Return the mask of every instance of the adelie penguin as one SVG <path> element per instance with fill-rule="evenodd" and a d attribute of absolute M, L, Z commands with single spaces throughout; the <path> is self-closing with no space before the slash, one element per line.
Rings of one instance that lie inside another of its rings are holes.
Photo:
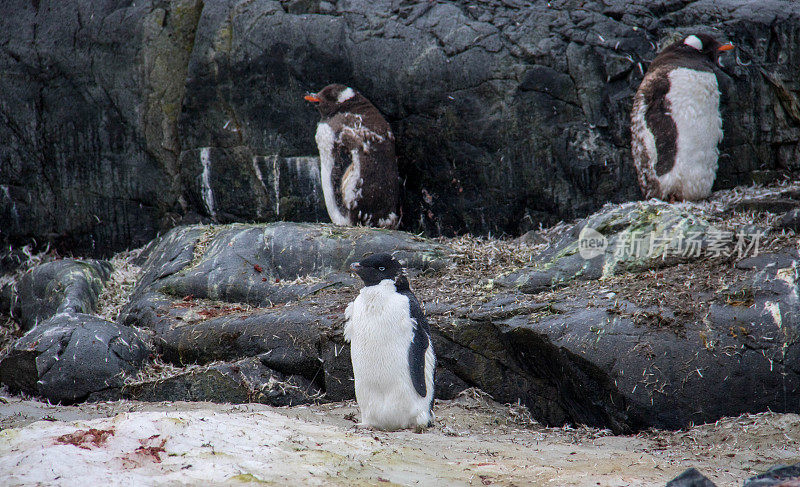
<path fill-rule="evenodd" d="M 316 103 L 322 119 L 317 125 L 316 138 L 321 163 L 320 174 L 326 208 L 332 222 L 338 225 L 360 225 L 394 228 L 399 224 L 399 177 L 393 136 L 390 126 L 374 105 L 357 91 L 340 84 L 331 84 L 315 94 L 306 95 L 305 100 Z"/>
<path fill-rule="evenodd" d="M 354 373 L 356 398 L 361 412 L 361 425 L 386 431 L 409 428 L 421 429 L 431 425 L 433 421 L 432 405 L 433 401 L 435 358 L 428 322 L 419 303 L 409 288 L 409 283 L 397 261 L 387 254 L 376 254 L 352 264 L 350 268 L 360 276 L 365 286 L 354 301 L 346 307 L 345 316 L 344 338 L 351 343 L 351 359 Z"/>
<path fill-rule="evenodd" d="M 733 48 L 733 44 L 722 44 L 708 34 L 690 35 L 667 46 L 652 62 L 634 98 L 632 114 L 632 152 L 640 186 L 647 198 L 655 197 L 665 200 L 701 200 L 710 195 L 718 167 L 718 145 L 723 135 L 719 103 L 720 95 L 715 69 L 721 53 Z"/>

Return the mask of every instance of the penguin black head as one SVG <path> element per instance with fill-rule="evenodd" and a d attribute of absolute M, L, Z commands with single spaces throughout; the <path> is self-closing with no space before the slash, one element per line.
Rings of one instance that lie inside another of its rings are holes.
<path fill-rule="evenodd" d="M 364 282 L 366 286 L 370 286 L 378 284 L 382 281 L 387 279 L 394 280 L 402 273 L 402 265 L 388 254 L 374 254 L 358 262 L 354 262 L 350 267 Z"/>
<path fill-rule="evenodd" d="M 720 54 L 734 48 L 733 44 L 729 43 L 723 44 L 718 41 L 712 36 L 705 34 L 691 34 L 673 43 L 665 48 L 658 56 L 655 62 L 660 60 L 663 62 L 677 58 L 702 60 L 718 64 Z"/>
<path fill-rule="evenodd" d="M 330 117 L 336 113 L 344 110 L 351 111 L 360 104 L 364 103 L 366 100 L 361 94 L 351 88 L 341 84 L 331 84 L 322 89 L 318 93 L 306 95 L 304 99 L 310 102 L 317 104 L 317 108 L 324 118 Z"/>

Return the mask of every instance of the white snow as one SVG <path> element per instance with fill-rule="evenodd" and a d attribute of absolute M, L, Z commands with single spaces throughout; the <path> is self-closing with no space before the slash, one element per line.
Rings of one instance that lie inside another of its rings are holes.
<path fill-rule="evenodd" d="M 344 432 L 333 427 L 297 420 L 269 411 L 226 413 L 200 410 L 179 412 L 134 412 L 120 414 L 114 417 L 69 423 L 40 421 L 21 428 L 0 431 L 0 477 L 4 486 L 47 485 L 86 487 L 96 485 L 211 485 L 225 482 L 271 480 L 295 486 L 299 482 L 305 485 L 323 484 L 325 478 L 337 477 L 339 461 L 347 457 L 368 462 L 375 443 L 371 438 Z M 98 444 L 87 441 L 76 446 L 59 440 L 61 436 L 91 429 L 114 431 Z M 316 447 L 322 441 L 326 442 L 326 452 Z"/>

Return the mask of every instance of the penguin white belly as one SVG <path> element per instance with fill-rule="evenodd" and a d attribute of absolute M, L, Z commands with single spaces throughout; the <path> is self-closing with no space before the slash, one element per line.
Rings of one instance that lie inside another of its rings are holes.
<path fill-rule="evenodd" d="M 715 73 L 684 68 L 676 68 L 669 73 L 670 87 L 667 97 L 670 105 L 670 115 L 676 123 L 677 135 L 675 163 L 671 171 L 659 177 L 662 198 L 666 199 L 670 195 L 675 195 L 684 200 L 694 200 L 706 198 L 710 195 L 718 167 L 718 145 L 722 138 L 722 122 L 719 110 L 719 91 Z"/>
<path fill-rule="evenodd" d="M 377 285 L 364 288 L 346 311 L 345 337 L 351 344 L 351 358 L 354 372 L 356 397 L 362 416 L 362 424 L 371 427 L 390 430 L 426 425 L 430 419 L 430 403 L 433 392 L 432 375 L 432 363 L 426 397 L 418 396 L 411 379 L 408 357 L 409 348 L 413 338 L 414 322 L 410 319 L 408 298 L 396 292 L 394 284 L 391 280 L 385 280 Z M 426 370 L 433 356 L 432 346 L 426 354 Z"/>
<path fill-rule="evenodd" d="M 326 209 L 333 223 L 337 225 L 351 225 L 352 223 L 348 217 L 342 214 L 336 203 L 333 183 L 331 179 L 332 170 L 335 164 L 333 152 L 334 142 L 336 137 L 331 127 L 325 123 L 319 123 L 316 130 L 315 138 L 318 148 L 320 156 L 320 168 L 321 182 Z"/>

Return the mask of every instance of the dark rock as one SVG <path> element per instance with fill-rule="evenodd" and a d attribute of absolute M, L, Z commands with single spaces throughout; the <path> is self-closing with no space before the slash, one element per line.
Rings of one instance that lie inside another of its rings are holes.
<path fill-rule="evenodd" d="M 253 402 L 268 404 L 275 406 L 288 406 L 309 403 L 319 398 L 322 392 L 311 382 L 301 377 L 281 374 L 264 366 L 258 358 L 249 358 L 231 363 L 216 364 L 164 378 L 155 378 L 125 385 L 119 389 L 110 392 L 106 391 L 90 396 L 89 400 L 102 400 L 123 398 L 144 401 L 206 401 L 220 403 L 234 403 L 238 404 Z"/>
<path fill-rule="evenodd" d="M 749 199 L 738 202 L 730 208 L 734 211 L 750 211 L 756 212 L 785 213 L 800 208 L 800 201 L 786 198 L 770 198 L 768 199 Z"/>
<path fill-rule="evenodd" d="M 797 232 L 800 232 L 800 208 L 796 208 L 783 215 L 777 225 L 780 229 L 781 228 Z"/>
<path fill-rule="evenodd" d="M 122 387 L 123 375 L 135 372 L 150 353 L 150 348 L 146 339 L 131 328 L 122 326 L 88 315 L 77 313 L 60 313 L 38 325 L 14 343 L 0 360 L 0 381 L 14 391 L 21 391 L 56 402 L 71 403 L 82 401 L 92 393 Z"/>
<path fill-rule="evenodd" d="M 0 69 L 15 74 L 0 81 L 0 141 L 0 158 L 7 162 L 0 191 L 0 227 L 4 227 L 2 242 L 35 239 L 52 241 L 60 249 L 94 255 L 108 255 L 112 249 L 137 248 L 166 228 L 181 210 L 175 173 L 180 145 L 175 122 L 179 114 L 189 58 L 202 3 L 196 0 L 179 0 L 169 4 L 147 1 L 124 5 L 113 2 L 76 2 L 15 2 L 6 5 L 9 13 L 0 22 L 4 48 L 0 58 Z"/>
<path fill-rule="evenodd" d="M 572 2 L 398 2 L 357 0 L 347 2 L 199 0 L 113 2 L 13 0 L 0 24 L 0 71 L 11 74 L 0 81 L 0 158 L 5 164 L 0 189 L 0 244 L 46 240 L 77 254 L 107 255 L 111 250 L 138 247 L 177 223 L 216 217 L 218 222 L 325 219 L 313 166 L 316 112 L 305 104 L 301 95 L 337 81 L 360 89 L 387 116 L 396 136 L 401 175 L 405 184 L 403 227 L 432 235 L 460 233 L 517 235 L 543 224 L 585 216 L 609 201 L 619 202 L 639 197 L 629 149 L 629 114 L 632 96 L 658 46 L 677 35 L 702 30 L 737 44 L 737 51 L 725 57 L 720 71 L 724 132 L 716 188 L 726 188 L 755 179 L 799 169 L 800 112 L 792 84 L 800 65 L 797 43 L 800 5 L 779 0 L 657 3 L 589 0 L 576 9 Z"/>
<path fill-rule="evenodd" d="M 780 465 L 770 468 L 767 472 L 750 478 L 744 482 L 743 487 L 796 487 L 800 485 L 800 463 L 790 466 Z"/>
<path fill-rule="evenodd" d="M 289 301 L 341 282 L 356 283 L 348 275 L 350 263 L 370 253 L 388 252 L 407 262 L 409 268 L 421 270 L 435 270 L 449 264 L 448 251 L 444 247 L 402 232 L 293 223 L 277 223 L 266 225 L 233 225 L 221 227 L 179 227 L 168 233 L 151 252 L 143 268 L 144 274 L 135 291 L 136 297 L 152 290 L 176 297 L 190 296 L 262 306 Z M 308 277 L 327 278 L 310 284 L 293 283 L 297 278 Z"/>
<path fill-rule="evenodd" d="M 800 261 L 800 257 L 797 253 L 787 252 L 781 253 L 767 253 L 743 259 L 735 263 L 735 267 L 739 269 L 752 270 L 762 270 L 771 267 L 781 269 L 790 268 L 794 262 Z"/>
<path fill-rule="evenodd" d="M 761 185 L 767 185 L 775 183 L 784 180 L 787 174 L 783 171 L 775 170 L 753 170 L 750 174 L 753 183 Z"/>
<path fill-rule="evenodd" d="M 568 410 L 573 417 L 592 404 L 604 414 L 593 417 L 582 413 L 583 421 L 590 419 L 618 430 L 611 418 L 624 429 L 650 426 L 675 429 L 748 412 L 765 411 L 793 412 L 800 397 L 800 376 L 793 364 L 800 353 L 800 347 L 795 338 L 800 332 L 800 307 L 797 302 L 799 278 L 796 251 L 786 254 L 764 255 L 752 260 L 745 271 L 733 271 L 730 288 L 717 289 L 719 277 L 713 278 L 713 286 L 700 280 L 704 271 L 699 263 L 683 272 L 680 266 L 657 274 L 646 274 L 628 278 L 642 283 L 628 290 L 620 284 L 614 293 L 564 290 L 562 298 L 558 293 L 549 297 L 550 306 L 529 314 L 521 305 L 522 316 L 508 317 L 506 310 L 488 320 L 508 337 L 509 349 L 524 352 L 531 367 L 540 367 L 541 348 L 557 347 L 561 362 L 545 355 L 550 363 L 558 363 L 561 383 L 575 382 L 574 389 L 558 387 L 561 402 L 575 401 L 578 405 Z M 690 294 L 679 297 L 681 277 L 684 272 L 688 275 L 699 274 Z M 667 288 L 658 292 L 657 306 L 644 306 L 634 301 L 666 284 Z M 581 381 L 575 366 L 583 366 L 586 379 Z M 537 419 L 543 416 L 534 405 L 531 409 Z M 487 392 L 495 393 L 491 385 L 486 385 Z M 554 373 L 545 373 L 552 380 Z"/>
<path fill-rule="evenodd" d="M 585 424 L 628 433 L 647 427 L 680 428 L 746 412 L 791 411 L 800 397 L 800 378 L 792 364 L 800 358 L 800 319 L 797 303 L 797 252 L 790 249 L 742 259 L 734 268 L 727 260 L 701 259 L 674 261 L 623 255 L 595 267 L 599 275 L 611 265 L 615 275 L 626 275 L 610 289 L 601 281 L 588 282 L 569 278 L 543 302 L 512 288 L 473 303 L 457 304 L 425 298 L 437 354 L 437 398 L 449 398 L 468 387 L 479 387 L 501 402 L 525 404 L 536 419 L 546 425 Z M 341 276 L 348 263 L 362 254 L 389 246 L 418 256 L 411 261 L 420 269 L 446 269 L 447 251 L 401 232 L 293 224 L 273 224 L 262 226 L 186 227 L 173 230 L 152 247 L 137 292 L 121 317 L 122 323 L 152 329 L 157 349 L 164 359 L 176 365 L 226 363 L 255 358 L 278 379 L 309 387 L 318 400 L 342 400 L 354 397 L 349 348 L 341 335 L 344 306 L 354 298 L 359 285 Z M 633 229 L 653 229 L 670 234 L 711 230 L 705 221 L 671 205 L 650 202 L 605 210 L 587 219 L 612 242 Z M 223 378 L 218 370 L 157 385 L 161 395 L 167 386 L 174 397 L 192 397 L 196 381 L 217 383 L 218 400 L 238 401 L 252 392 L 240 379 Z M 581 222 L 549 251 L 550 269 L 569 269 L 557 260 L 577 250 L 576 237 L 589 223 Z M 280 304 L 278 290 L 287 279 L 314 277 L 320 289 L 297 292 Z M 438 277 L 422 274 L 413 281 L 433 283 Z M 225 288 L 238 279 L 247 286 Z M 293 403 L 310 399 L 289 395 Z"/>
<path fill-rule="evenodd" d="M 343 303 L 333 304 L 338 308 L 333 315 L 324 307 L 313 307 L 307 299 L 322 290 L 341 285 L 352 287 L 357 282 L 346 274 L 350 263 L 370 253 L 391 252 L 416 272 L 435 272 L 450 264 L 449 249 L 403 232 L 306 224 L 276 223 L 267 225 L 194 226 L 176 228 L 148 248 L 140 280 L 129 305 L 121 312 L 120 323 L 153 330 L 157 350 L 164 359 L 177 365 L 238 360 L 254 356 L 274 374 L 307 382 L 316 391 L 324 391 L 326 400 L 340 400 L 354 397 L 349 349 L 334 328 L 343 321 Z M 443 390 L 445 394 L 455 395 L 459 380 L 453 378 Z M 241 395 L 233 395 L 228 401 L 239 401 Z M 281 304 L 293 300 L 292 306 Z"/>
<path fill-rule="evenodd" d="M 12 304 L 14 301 L 15 294 L 14 287 L 14 282 L 8 282 L 0 286 L 0 314 L 11 315 Z"/>
<path fill-rule="evenodd" d="M 319 342 L 324 331 L 331 328 L 330 320 L 324 316 L 295 307 L 279 306 L 273 309 L 249 309 L 233 304 L 209 304 L 201 301 L 187 300 L 176 301 L 156 296 L 140 299 L 122 322 L 153 330 L 159 350 L 165 359 L 176 364 L 204 363 L 258 356 L 264 365 L 281 372 L 306 376 L 310 381 L 317 377 L 322 380 L 319 355 Z"/>
<path fill-rule="evenodd" d="M 16 283 L 15 290 L 11 299 L 13 314 L 24 330 L 30 330 L 38 323 L 45 321 L 57 313 L 71 312 L 78 313 L 94 313 L 98 297 L 102 291 L 104 283 L 113 269 L 107 261 L 63 259 L 39 265 L 26 274 Z"/>
<path fill-rule="evenodd" d="M 716 487 L 716 485 L 696 469 L 692 467 L 693 468 L 689 468 L 666 484 L 666 487 Z"/>

